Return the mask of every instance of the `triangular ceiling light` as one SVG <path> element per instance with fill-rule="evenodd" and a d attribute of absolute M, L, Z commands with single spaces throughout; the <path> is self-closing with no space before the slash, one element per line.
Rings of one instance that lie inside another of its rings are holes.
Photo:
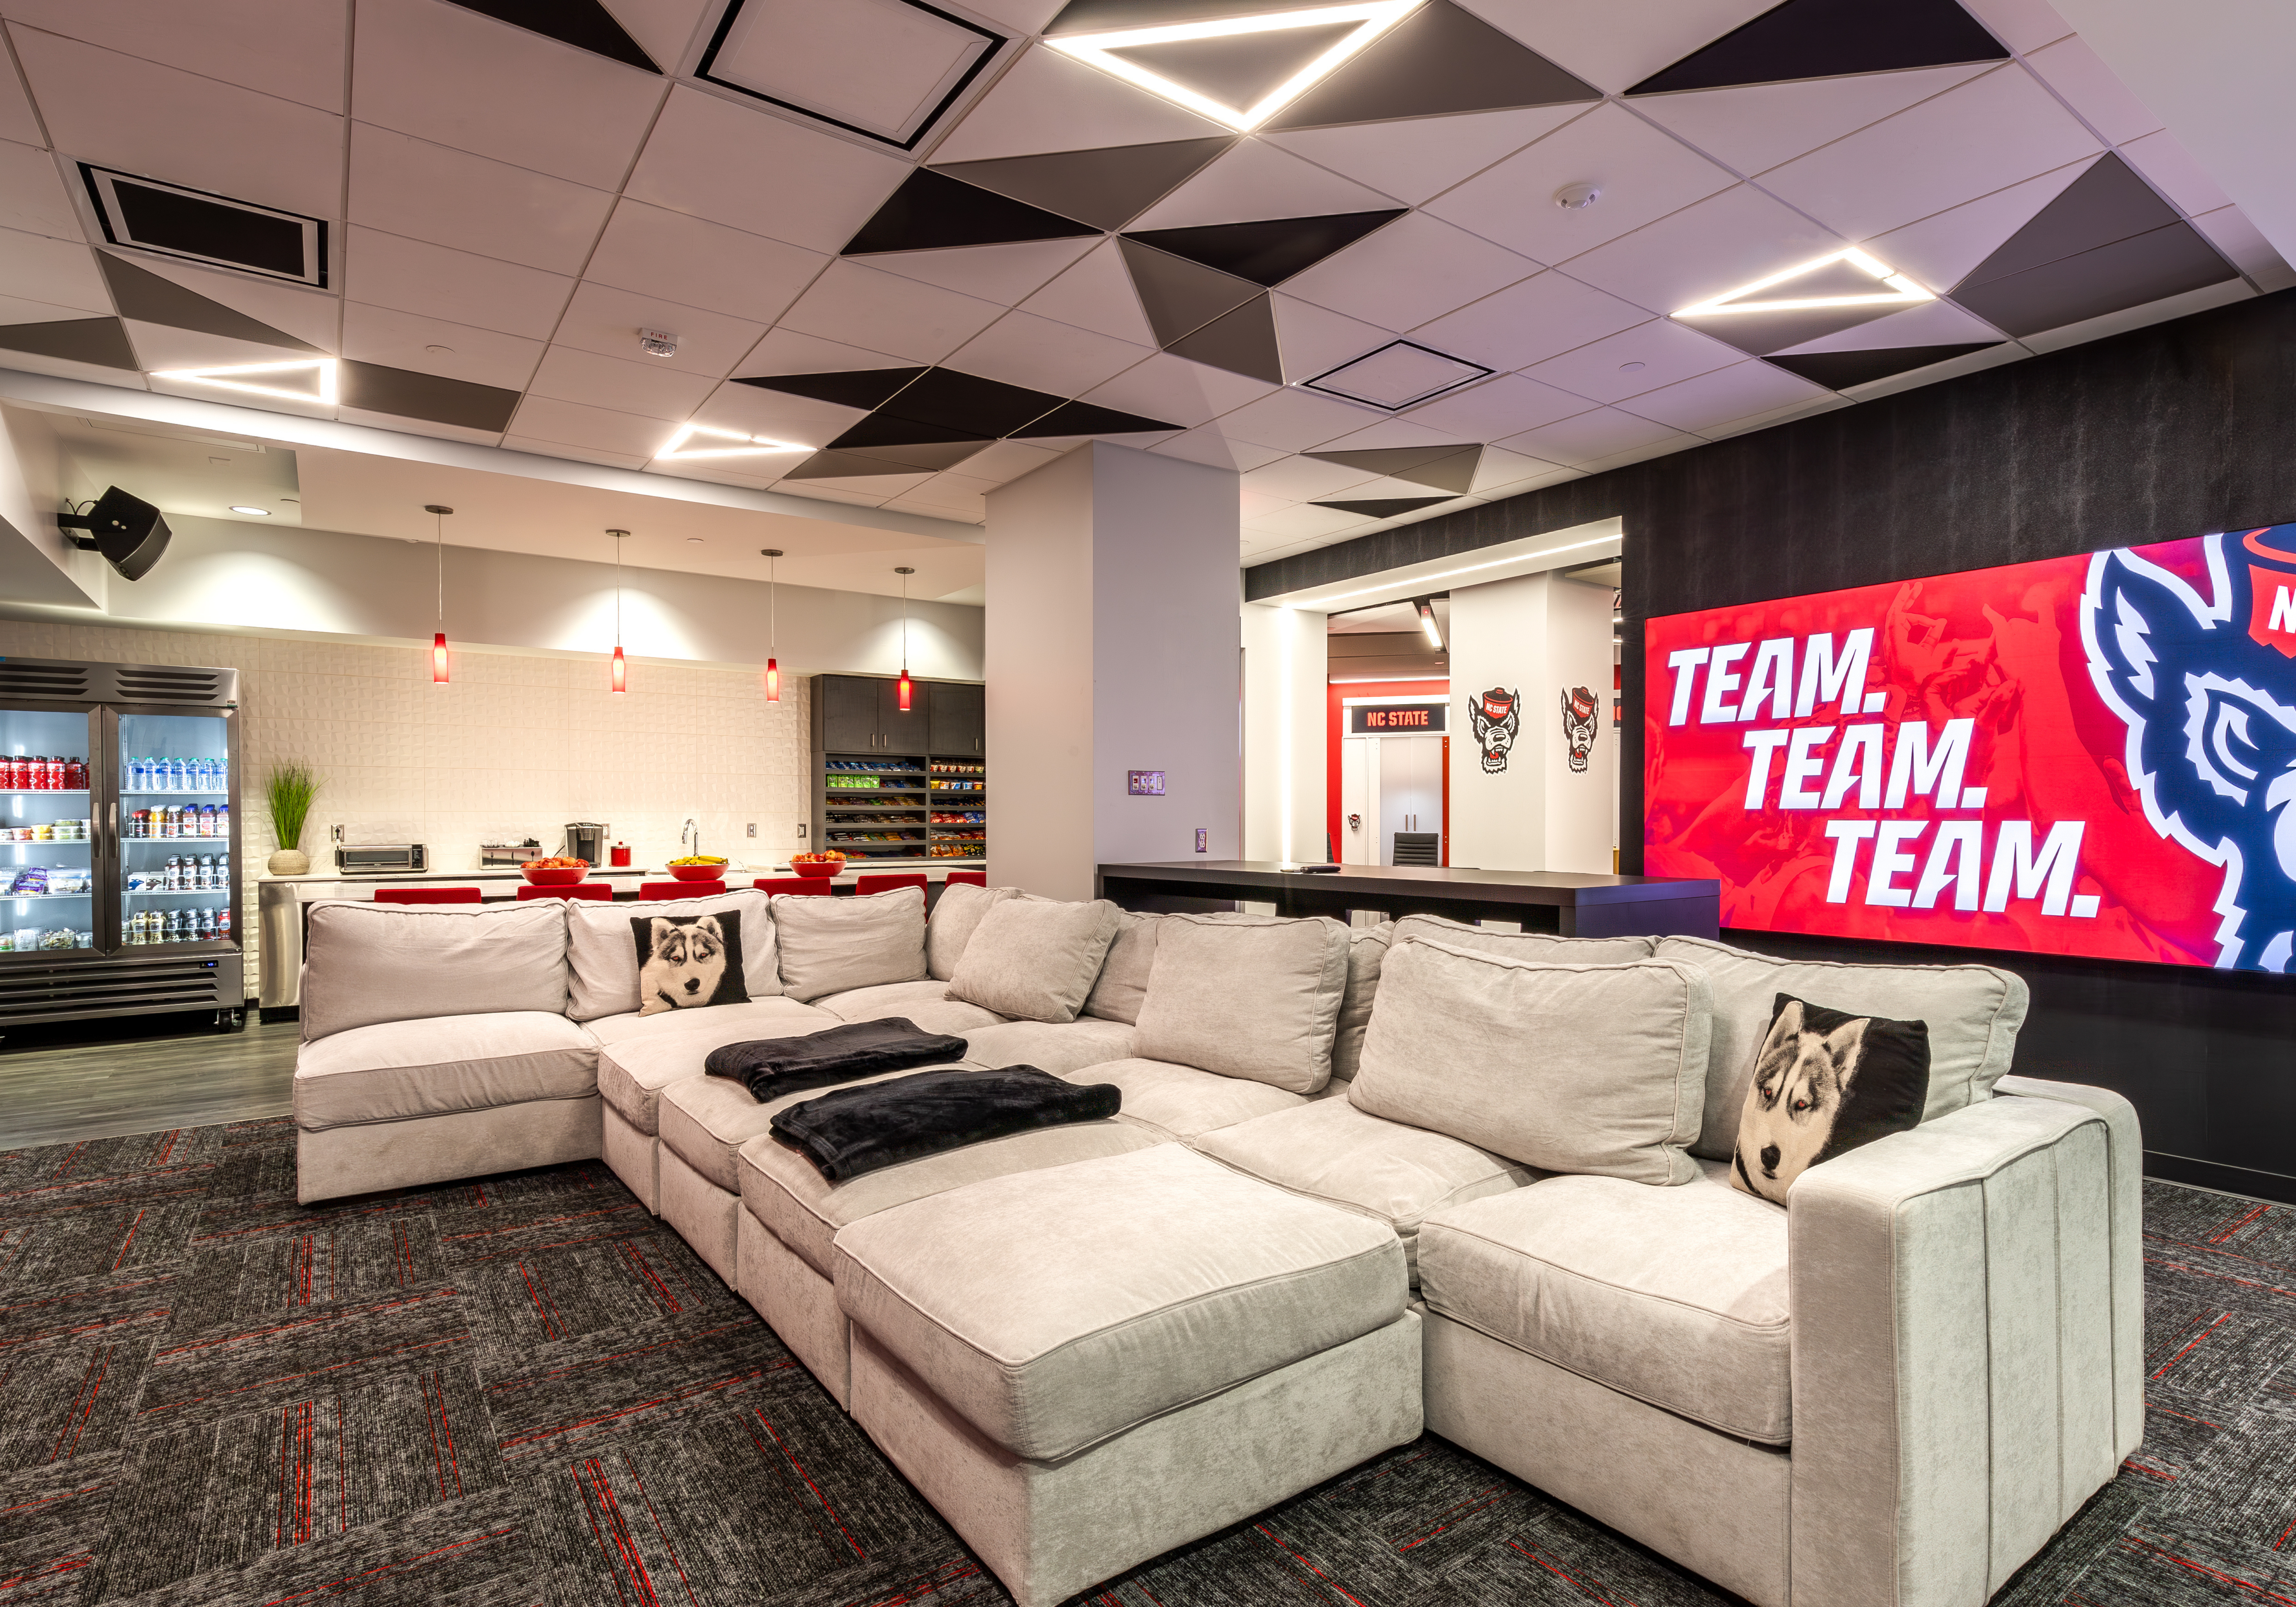
<path fill-rule="evenodd" d="M 151 372 L 151 379 L 202 385 L 227 390 L 283 399 L 333 406 L 339 398 L 337 359 L 317 358 L 262 364 L 222 365 Z"/>
<path fill-rule="evenodd" d="M 1383 37 L 1374 48 L 1269 121 L 1270 129 L 1295 129 L 1598 101 L 1602 92 L 1447 0 L 1432 0 Z"/>
<path fill-rule="evenodd" d="M 809 453 L 815 448 L 731 430 L 688 423 L 680 427 L 653 461 L 660 462 L 709 460 L 781 454 Z"/>
<path fill-rule="evenodd" d="M 1776 273 L 1674 313 L 1674 318 L 1686 319 L 1862 307 L 1890 310 L 1934 300 L 1936 296 L 1865 251 L 1852 248 Z"/>
<path fill-rule="evenodd" d="M 598 0 L 454 0 L 457 5 L 658 75 L 660 70 Z"/>
<path fill-rule="evenodd" d="M 1416 10 L 1423 0 L 1361 0 L 1349 4 L 1272 13 L 1049 37 L 1046 45 L 1232 128 L 1248 131 L 1263 124 Z"/>

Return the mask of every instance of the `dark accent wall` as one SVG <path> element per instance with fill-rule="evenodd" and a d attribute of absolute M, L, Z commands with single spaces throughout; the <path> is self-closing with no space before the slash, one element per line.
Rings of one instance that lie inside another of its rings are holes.
<path fill-rule="evenodd" d="M 2291 290 L 1261 565 L 1246 571 L 1246 597 L 1262 598 L 1614 516 L 1626 531 L 1624 682 L 1629 708 L 1642 705 L 1641 620 L 1660 615 L 2296 520 L 2296 291 Z M 2020 1074 L 2100 1083 L 2130 1097 L 2144 1123 L 2149 1171 L 2162 1177 L 2296 1202 L 2296 980 L 2114 963 L 1740 932 L 1732 940 L 1775 953 L 1851 960 L 1987 958 L 2021 972 L 2033 988 L 2033 1008 L 2017 1049 Z M 1623 728 L 1624 869 L 1640 870 L 1641 744 L 1638 721 Z"/>

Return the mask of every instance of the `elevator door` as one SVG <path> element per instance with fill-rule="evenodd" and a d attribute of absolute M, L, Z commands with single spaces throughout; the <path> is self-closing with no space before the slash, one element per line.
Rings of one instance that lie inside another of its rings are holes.
<path fill-rule="evenodd" d="M 1445 829 L 1442 812 L 1442 740 L 1441 736 L 1383 736 L 1378 739 L 1381 865 L 1394 865 L 1396 832 L 1440 832 Z"/>

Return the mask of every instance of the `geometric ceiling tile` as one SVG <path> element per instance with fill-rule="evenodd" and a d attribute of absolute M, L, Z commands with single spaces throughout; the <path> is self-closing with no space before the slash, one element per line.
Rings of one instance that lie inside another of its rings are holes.
<path fill-rule="evenodd" d="M 1233 136 L 1210 137 L 940 165 L 932 169 L 1030 205 L 1107 230 L 1118 230 L 1234 144 Z"/>
<path fill-rule="evenodd" d="M 1263 138 L 1242 139 L 1126 225 L 1128 233 L 1290 217 L 1341 214 L 1396 206 L 1393 197 L 1308 161 Z"/>
<path fill-rule="evenodd" d="M 1256 127 L 1369 45 L 1419 6 L 1422 0 L 1354 0 L 1304 12 L 1259 7 L 1256 14 L 1093 33 L 1063 30 L 1045 41 L 1050 48 L 1236 130 Z"/>
<path fill-rule="evenodd" d="M 932 152 L 936 163 L 949 164 L 1014 156 L 1194 139 L 1233 133 L 1216 123 L 1054 50 L 1032 48 L 1023 51 L 986 94 L 972 106 Z"/>
<path fill-rule="evenodd" d="M 1361 23 L 1353 20 L 1322 23 L 1259 32 L 1126 44 L 1112 43 L 1103 47 L 1107 55 L 1236 111 L 1251 108 L 1357 29 Z"/>
<path fill-rule="evenodd" d="M 1300 128 L 1599 101 L 1602 92 L 1447 0 L 1432 0 L 1272 119 L 1270 128 Z"/>
<path fill-rule="evenodd" d="M 874 370 L 742 377 L 734 382 L 858 408 L 875 408 L 926 371 L 921 365 Z"/>
<path fill-rule="evenodd" d="M 1083 259 L 1021 304 L 1017 309 L 1136 344 L 1156 344 L 1124 264 L 1120 243 L 1111 240 L 1093 248 Z"/>
<path fill-rule="evenodd" d="M 1772 356 L 1766 360 L 1800 377 L 1838 391 L 2000 345 L 2001 342 L 1981 342 Z"/>
<path fill-rule="evenodd" d="M 918 0 L 876 0 L 873 4 L 823 5 L 777 0 L 733 0 L 694 71 L 702 79 L 903 150 L 913 149 L 988 65 L 1006 41 L 1003 36 Z"/>
<path fill-rule="evenodd" d="M 293 350 L 318 353 L 320 348 L 102 250 L 95 255 L 122 317 Z"/>
<path fill-rule="evenodd" d="M 1754 355 L 1762 355 L 1848 329 L 1934 299 L 1931 293 L 1854 247 L 1767 276 L 1673 314 L 1674 319 Z"/>
<path fill-rule="evenodd" d="M 1245 14 L 1286 9 L 1275 0 L 1207 7 L 1202 0 L 1070 0 L 1039 30 L 1046 36 L 1193 21 L 1204 17 L 1208 12 Z"/>
<path fill-rule="evenodd" d="M 1883 7 L 1866 0 L 1789 0 L 1628 89 L 1629 95 L 1852 75 L 2006 59 L 2011 53 L 1954 0 L 1900 0 Z"/>
<path fill-rule="evenodd" d="M 870 264 L 893 275 L 1004 305 L 1013 304 L 1028 297 L 1077 261 L 1094 242 L 1086 239 L 1064 239 L 883 254 Z"/>
<path fill-rule="evenodd" d="M 891 470 L 881 468 L 876 472 L 925 471 L 937 471 L 946 470 L 976 455 L 987 443 L 980 439 L 926 443 L 872 445 L 858 443 L 850 439 L 854 431 L 830 442 L 829 453 L 848 453 L 894 466 Z"/>
<path fill-rule="evenodd" d="M 300 283 L 262 279 L 168 258 L 139 256 L 132 260 L 137 266 L 320 349 L 337 355 L 345 303 L 338 295 Z"/>
<path fill-rule="evenodd" d="M 1165 343 L 1165 351 L 1199 363 L 1280 385 L 1283 382 L 1283 366 L 1270 299 L 1264 292 L 1177 340 Z"/>
<path fill-rule="evenodd" d="M 1399 339 L 1302 382 L 1306 388 L 1397 412 L 1490 375 L 1494 370 Z"/>
<path fill-rule="evenodd" d="M 1391 209 L 1320 217 L 1295 217 L 1138 232 L 1124 236 L 1128 242 L 1137 242 L 1264 287 L 1272 287 L 1341 250 L 1404 214 L 1401 209 Z"/>
<path fill-rule="evenodd" d="M 1750 313 L 1735 316 L 1702 316 L 1687 313 L 1675 315 L 1677 322 L 1753 356 L 1764 356 L 1877 321 L 1900 309 L 1895 307 L 1868 305 Z"/>
<path fill-rule="evenodd" d="M 1360 514 L 1372 519 L 1391 518 L 1449 501 L 1451 497 L 1439 496 L 1364 500 L 1360 501 L 1329 501 L 1315 502 L 1310 505 L 1347 512 Z"/>
<path fill-rule="evenodd" d="M 1125 238 L 1118 243 L 1141 305 L 1159 344 L 1168 348 L 1170 344 L 1261 293 L 1252 283 Z"/>
<path fill-rule="evenodd" d="M 1963 288 L 2001 279 L 2098 247 L 2162 228 L 2178 221 L 2178 215 L 2117 155 L 2108 152 L 1960 280 Z"/>
<path fill-rule="evenodd" d="M 340 365 L 339 383 L 341 405 L 366 411 L 417 419 L 487 432 L 505 430 L 521 399 L 519 391 L 376 364 L 346 360 Z"/>
<path fill-rule="evenodd" d="M 1576 105 L 1464 114 L 1456 117 L 1275 133 L 1266 141 L 1407 203 L 1419 204 L 1548 133 L 1581 111 Z"/>
<path fill-rule="evenodd" d="M 1176 430 L 1178 425 L 1080 401 L 1068 401 L 1012 434 L 1018 439 L 1080 435 L 1108 435 Z"/>
<path fill-rule="evenodd" d="M 1096 228 L 923 168 L 914 170 L 841 250 L 845 256 L 1078 237 L 1099 233 Z"/>
<path fill-rule="evenodd" d="M 963 441 L 978 441 L 984 433 L 979 429 L 909 420 L 880 410 L 862 419 L 826 443 L 831 448 L 874 451 Z"/>
<path fill-rule="evenodd" d="M 2149 233 L 2095 248 L 2006 276 L 1955 288 L 1954 299 L 2009 334 L 2023 337 L 2238 278 L 2235 271 L 2194 228 L 2181 220 Z"/>
<path fill-rule="evenodd" d="M 2094 163 L 2093 154 L 2082 156 L 2046 173 L 1866 240 L 1864 249 L 1923 283 L 1942 289 L 1967 277 L 1980 262 Z"/>
<path fill-rule="evenodd" d="M 1998 340 L 1998 332 L 1952 302 L 1940 299 L 1838 334 L 1819 338 L 1769 354 L 1796 356 L 1831 351 L 1874 350 L 1895 347 L 1914 347 L 1974 343 L 1991 344 Z"/>
<path fill-rule="evenodd" d="M 963 430 L 977 439 L 1004 437 L 1062 403 L 1063 397 L 944 368 L 931 368 L 889 400 L 883 411 L 902 419 Z"/>
<path fill-rule="evenodd" d="M 117 317 L 94 317 L 0 326 L 0 348 L 130 371 L 140 366 Z"/>
<path fill-rule="evenodd" d="M 1969 79 L 1987 68 L 1976 63 L 1848 78 L 1825 78 L 1685 93 L 1637 103 L 1639 113 L 1742 173 L 1756 175 L 1894 114 Z"/>
<path fill-rule="evenodd" d="M 598 0 L 454 0 L 455 4 L 658 75 L 661 70 Z"/>
<path fill-rule="evenodd" d="M 1459 495 L 1469 493 L 1483 448 L 1480 444 L 1314 452 L 1302 455 L 1316 461 L 1340 464 Z"/>
<path fill-rule="evenodd" d="M 913 483 L 922 483 L 926 471 L 906 468 L 888 461 L 852 453 L 820 451 L 783 473 L 783 480 L 808 480 L 819 479 L 863 480 L 905 475 L 913 477 Z"/>

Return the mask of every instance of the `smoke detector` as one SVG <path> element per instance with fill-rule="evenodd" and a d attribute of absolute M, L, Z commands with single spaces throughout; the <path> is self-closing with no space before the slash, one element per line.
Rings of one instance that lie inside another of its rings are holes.
<path fill-rule="evenodd" d="M 653 329 L 642 329 L 637 332 L 641 351 L 651 357 L 667 358 L 676 356 L 677 338 L 674 332 Z"/>
<path fill-rule="evenodd" d="M 1595 204 L 1600 198 L 1602 192 L 1595 184 L 1581 182 L 1565 185 L 1554 193 L 1554 200 L 1556 207 L 1569 210 L 1582 210 Z"/>

